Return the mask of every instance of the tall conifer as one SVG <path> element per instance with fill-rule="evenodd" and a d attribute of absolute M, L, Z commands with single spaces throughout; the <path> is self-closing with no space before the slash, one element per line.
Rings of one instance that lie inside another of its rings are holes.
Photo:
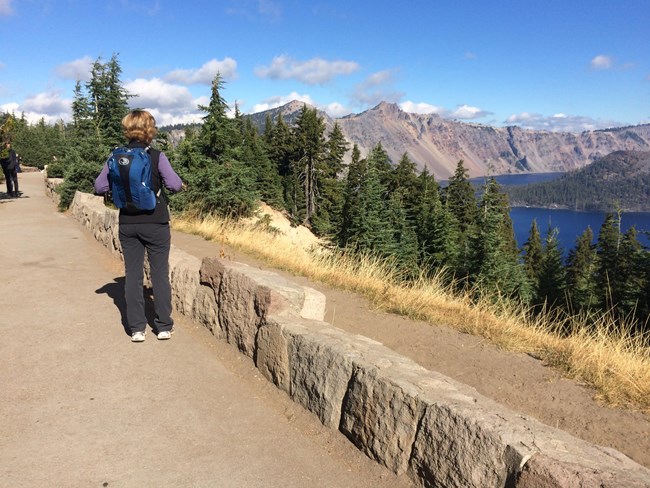
<path fill-rule="evenodd" d="M 297 119 L 294 131 L 296 156 L 294 163 L 295 167 L 294 172 L 299 175 L 303 186 L 304 204 L 305 211 L 302 224 L 311 227 L 313 215 L 317 212 L 319 194 L 318 181 L 318 173 L 322 165 L 326 152 L 324 131 L 325 127 L 323 120 L 318 114 L 316 109 L 310 109 L 304 105 Z"/>
<path fill-rule="evenodd" d="M 471 257 L 470 240 L 476 233 L 476 229 L 478 213 L 478 207 L 474 189 L 470 183 L 467 170 L 463 164 L 463 160 L 459 160 L 454 175 L 449 179 L 449 183 L 444 192 L 444 200 L 446 208 L 453 217 L 458 227 L 458 256 L 453 268 L 458 278 L 467 277 L 470 271 L 470 261 Z"/>
<path fill-rule="evenodd" d="M 577 238 L 575 248 L 570 251 L 567 260 L 567 293 L 569 300 L 569 307 L 571 311 L 578 312 L 588 310 L 593 308 L 597 303 L 598 289 L 596 280 L 597 256 L 595 245 L 593 243 L 593 230 L 588 226 L 583 233 Z"/>
<path fill-rule="evenodd" d="M 563 251 L 559 244 L 557 228 L 552 228 L 549 226 L 544 243 L 543 251 L 539 269 L 537 285 L 534 290 L 534 304 L 539 308 L 545 305 L 547 309 L 551 309 L 565 306 L 566 274 L 566 270 L 563 263 Z"/>

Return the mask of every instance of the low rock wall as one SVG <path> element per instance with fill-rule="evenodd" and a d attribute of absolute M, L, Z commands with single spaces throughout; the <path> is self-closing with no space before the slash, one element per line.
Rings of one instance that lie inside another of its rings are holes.
<path fill-rule="evenodd" d="M 317 416 L 324 425 L 339 430 L 368 456 L 397 474 L 407 473 L 418 487 L 507 487 L 530 488 L 557 487 L 650 487 L 650 471 L 615 450 L 590 444 L 528 417 L 515 413 L 480 395 L 474 389 L 421 366 L 368 338 L 344 332 L 323 321 L 325 301 L 319 292 L 293 283 L 276 274 L 215 258 L 198 259 L 173 246 L 169 260 L 175 310 L 207 328 L 217 339 L 227 341 L 253 360 L 262 374 L 290 397 Z M 71 207 L 71 214 L 115 255 L 121 256 L 117 232 L 117 212 L 104 206 L 102 198 L 77 192 Z"/>

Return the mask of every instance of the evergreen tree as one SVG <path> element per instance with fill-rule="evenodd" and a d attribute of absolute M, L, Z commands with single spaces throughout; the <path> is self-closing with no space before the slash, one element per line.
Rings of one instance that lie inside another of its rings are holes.
<path fill-rule="evenodd" d="M 106 65 L 105 71 L 107 87 L 107 98 L 105 101 L 105 110 L 101 117 L 104 122 L 102 128 L 106 143 L 110 146 L 119 144 L 124 141 L 122 121 L 129 111 L 128 104 L 128 99 L 131 97 L 123 86 L 120 78 L 122 71 L 116 54 L 113 55 Z"/>
<path fill-rule="evenodd" d="M 415 194 L 417 198 L 417 203 L 413 210 L 413 220 L 419 247 L 419 261 L 422 268 L 426 271 L 436 271 L 444 267 L 449 269 L 453 273 L 453 264 L 457 262 L 458 252 L 458 238 L 459 232 L 457 223 L 446 207 L 442 204 L 439 185 L 426 168 L 417 176 Z"/>
<path fill-rule="evenodd" d="M 305 212 L 302 224 L 309 227 L 313 224 L 312 220 L 317 211 L 319 197 L 318 174 L 322 167 L 326 152 L 325 139 L 325 126 L 322 118 L 318 114 L 316 109 L 308 109 L 305 103 L 297 119 L 294 132 L 296 156 L 294 173 L 299 175 L 303 185 L 303 194 L 305 198 Z"/>
<path fill-rule="evenodd" d="M 392 179 L 393 177 L 393 168 L 388 154 L 381 144 L 379 142 L 370 152 L 367 158 L 368 160 L 372 160 L 373 164 L 377 171 L 382 185 L 388 190 L 391 188 Z"/>
<path fill-rule="evenodd" d="M 185 178 L 188 184 L 188 190 L 173 201 L 173 207 L 183 206 L 201 216 L 213 214 L 236 218 L 250 216 L 256 207 L 259 197 L 258 188 L 262 181 L 269 173 L 259 166 L 270 165 L 265 159 L 265 152 L 258 140 L 246 126 L 236 106 L 235 111 L 235 118 L 230 120 L 227 116 L 228 106 L 221 94 L 223 82 L 218 72 L 212 83 L 211 99 L 208 106 L 199 106 L 206 114 L 198 135 L 190 134 L 175 152 L 180 177 Z"/>
<path fill-rule="evenodd" d="M 414 218 L 421 201 L 421 195 L 417 192 L 419 191 L 418 176 L 416 172 L 416 164 L 411 160 L 405 152 L 392 172 L 392 176 L 389 187 L 389 191 L 391 194 L 397 191 L 401 191 L 403 200 L 403 204 L 410 221 Z"/>
<path fill-rule="evenodd" d="M 559 244 L 557 228 L 551 228 L 549 225 L 544 245 L 538 276 L 537 284 L 534 290 L 534 295 L 533 302 L 538 310 L 543 306 L 549 309 L 564 307 L 565 303 L 566 270 L 563 264 L 563 252 Z"/>
<path fill-rule="evenodd" d="M 637 232 L 635 227 L 632 227 L 626 231 L 621 240 L 618 265 L 618 279 L 616 285 L 616 301 L 617 315 L 621 317 L 630 317 L 637 313 L 637 308 L 640 301 L 641 295 L 645 287 L 645 278 L 643 270 L 643 257 L 644 252 L 637 238 Z M 646 320 L 642 316 L 640 320 Z"/>
<path fill-rule="evenodd" d="M 88 99 L 85 95 L 80 81 L 77 81 L 75 85 L 73 101 L 71 106 L 72 112 L 72 121 L 74 129 L 74 135 L 78 140 L 93 135 L 93 125 L 91 112 Z"/>
<path fill-rule="evenodd" d="M 523 259 L 524 269 L 531 288 L 536 288 L 538 284 L 539 273 L 541 266 L 543 251 L 541 236 L 539 232 L 536 220 L 533 220 L 526 243 L 525 242 L 522 248 L 523 252 Z"/>
<path fill-rule="evenodd" d="M 597 265 L 597 257 L 595 245 L 593 243 L 593 233 L 592 228 L 588 227 L 576 240 L 576 247 L 570 251 L 567 261 L 567 292 L 570 310 L 577 312 L 584 311 L 591 309 L 597 304 L 597 283 L 595 277 Z"/>
<path fill-rule="evenodd" d="M 463 164 L 463 160 L 459 160 L 454 175 L 449 179 L 449 183 L 444 192 L 446 206 L 458 221 L 462 232 L 466 233 L 472 230 L 477 221 L 478 211 L 478 207 L 475 194 L 475 191 L 470 182 L 467 170 Z"/>
<path fill-rule="evenodd" d="M 393 233 L 385 244 L 385 248 L 382 250 L 385 255 L 395 258 L 395 265 L 400 271 L 405 278 L 414 277 L 417 275 L 418 265 L 418 243 L 415 231 L 407 218 L 407 214 L 403 204 L 404 194 L 402 190 L 394 191 L 390 196 L 387 207 L 387 219 L 388 229 Z"/>
<path fill-rule="evenodd" d="M 54 157 L 60 158 L 64 154 L 66 131 L 62 130 L 59 124 L 53 126 L 45 123 L 45 121 L 42 117 L 36 124 L 29 124 L 25 118 L 15 119 L 10 136 L 13 148 L 21 159 L 24 166 L 43 167 L 52 163 Z"/>
<path fill-rule="evenodd" d="M 352 234 L 353 219 L 360 210 L 359 205 L 359 192 L 362 180 L 365 176 L 367 168 L 367 161 L 361 158 L 360 151 L 355 143 L 352 150 L 351 159 L 344 180 L 344 192 L 343 205 L 341 215 L 341 224 L 339 229 L 337 238 L 339 246 L 343 247 L 347 246 Z"/>
<path fill-rule="evenodd" d="M 200 132 L 200 138 L 203 154 L 217 162 L 222 163 L 228 158 L 226 151 L 236 146 L 235 142 L 237 137 L 234 125 L 227 117 L 228 105 L 222 96 L 221 93 L 225 83 L 222 79 L 220 73 L 217 73 L 212 81 L 211 90 L 211 98 L 208 106 L 199 105 L 199 109 L 206 112 Z"/>
<path fill-rule="evenodd" d="M 650 312 L 650 252 L 646 249 L 642 254 L 640 260 L 640 269 L 643 280 L 643 288 L 640 292 L 637 313 L 637 331 L 640 333 L 648 333 L 650 330 L 649 326 Z"/>
<path fill-rule="evenodd" d="M 368 252 L 386 256 L 391 254 L 394 249 L 394 243 L 384 199 L 386 189 L 379 177 L 379 171 L 374 164 L 367 164 L 365 173 L 360 176 L 358 191 L 355 196 L 355 207 L 349 218 L 349 228 L 345 230 L 347 235 L 345 245 L 361 252 Z"/>
<path fill-rule="evenodd" d="M 476 231 L 478 212 L 478 208 L 474 190 L 469 180 L 468 173 L 461 159 L 457 165 L 454 175 L 449 179 L 449 183 L 444 192 L 444 199 L 446 207 L 457 223 L 458 229 L 458 256 L 456 262 L 451 264 L 458 278 L 467 277 L 469 273 L 471 255 L 470 242 Z"/>
<path fill-rule="evenodd" d="M 494 178 L 489 178 L 485 184 L 478 217 L 477 232 L 469 238 L 471 252 L 470 271 L 472 281 L 480 283 L 482 291 L 497 291 L 503 295 L 515 298 L 527 295 L 527 290 L 525 273 L 519 262 L 512 224 L 509 215 L 510 209 L 506 195 L 500 191 L 500 187 Z"/>
<path fill-rule="evenodd" d="M 120 82 L 121 68 L 115 53 L 109 62 L 103 64 L 100 57 L 93 64 L 91 70 L 91 79 L 87 82 L 86 87 L 88 93 L 89 107 L 96 135 L 105 144 L 110 147 L 124 144 L 121 121 L 128 112 L 128 101 L 129 95 Z"/>
<path fill-rule="evenodd" d="M 620 214 L 615 214 L 610 212 L 606 214 L 605 219 L 601 227 L 597 243 L 597 248 L 598 264 L 597 275 L 598 281 L 601 285 L 601 291 L 599 299 L 600 306 L 604 310 L 609 310 L 616 304 L 618 297 L 619 271 L 618 267 L 619 261 L 619 254 L 621 241 L 620 226 Z"/>
<path fill-rule="evenodd" d="M 312 217 L 313 230 L 320 235 L 332 236 L 336 234 L 341 224 L 341 216 L 343 204 L 343 197 L 344 183 L 340 176 L 343 170 L 343 160 L 349 146 L 338 123 L 335 123 L 334 127 L 329 135 L 325 145 L 326 150 L 323 161 L 317 176 L 317 184 L 320 194 L 320 200 L 316 212 Z"/>
<path fill-rule="evenodd" d="M 241 159 L 251 167 L 255 181 L 255 185 L 257 192 L 264 201 L 270 205 L 276 207 L 281 207 L 283 203 L 280 177 L 275 167 L 270 160 L 266 151 L 265 146 L 250 118 L 246 118 L 242 125 L 243 137 L 241 155 Z"/>
<path fill-rule="evenodd" d="M 292 161 L 295 145 L 293 136 L 290 129 L 285 122 L 281 114 L 279 112 L 276 124 L 267 124 L 265 131 L 265 140 L 268 154 L 271 161 L 276 166 L 276 170 L 280 177 L 281 181 L 283 195 L 284 207 L 292 216 L 297 216 L 298 212 L 298 202 L 303 200 L 297 193 L 300 188 L 299 183 L 293 174 Z"/>

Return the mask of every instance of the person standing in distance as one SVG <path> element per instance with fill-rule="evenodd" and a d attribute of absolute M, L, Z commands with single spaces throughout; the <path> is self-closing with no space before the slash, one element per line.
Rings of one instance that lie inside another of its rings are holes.
<path fill-rule="evenodd" d="M 5 154 L 0 161 L 6 182 L 7 190 L 7 194 L 11 197 L 19 197 L 19 191 L 17 171 L 18 162 L 16 153 L 11 146 L 11 142 L 5 142 Z"/>
<path fill-rule="evenodd" d="M 147 325 L 143 292 L 145 249 L 149 260 L 154 299 L 155 318 L 153 328 L 159 340 L 170 339 L 173 331 L 171 288 L 169 277 L 169 256 L 171 244 L 170 215 L 163 187 L 172 192 L 181 191 L 183 184 L 181 179 L 173 169 L 167 157 L 163 152 L 150 148 L 149 152 L 151 160 L 153 190 L 158 195 L 156 207 L 151 211 L 119 209 L 119 238 L 123 252 L 125 269 L 125 291 L 127 324 L 133 342 L 144 342 Z M 124 134 L 129 142 L 127 147 L 132 148 L 138 147 L 145 148 L 149 147 L 157 132 L 154 117 L 146 110 L 133 110 L 122 119 Z M 102 195 L 107 193 L 110 189 L 108 161 L 96 179 L 94 185 L 96 193 Z"/>

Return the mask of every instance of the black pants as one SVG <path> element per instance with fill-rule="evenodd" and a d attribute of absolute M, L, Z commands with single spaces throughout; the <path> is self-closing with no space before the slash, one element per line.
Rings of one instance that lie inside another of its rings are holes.
<path fill-rule="evenodd" d="M 4 175 L 6 180 L 7 192 L 9 195 L 13 195 L 17 196 L 19 191 L 18 178 L 16 169 L 9 169 L 3 168 Z"/>
<path fill-rule="evenodd" d="M 171 242 L 171 234 L 169 224 L 141 223 L 137 224 L 119 224 L 119 237 L 123 252 L 125 267 L 125 296 L 128 327 L 132 333 L 146 330 L 147 320 L 145 313 L 145 302 L 143 293 L 144 271 L 144 258 L 146 250 L 150 266 L 150 275 L 153 289 L 155 314 L 154 327 L 156 333 L 171 330 L 173 325 L 171 295 L 171 287 L 169 277 L 169 257 Z"/>

